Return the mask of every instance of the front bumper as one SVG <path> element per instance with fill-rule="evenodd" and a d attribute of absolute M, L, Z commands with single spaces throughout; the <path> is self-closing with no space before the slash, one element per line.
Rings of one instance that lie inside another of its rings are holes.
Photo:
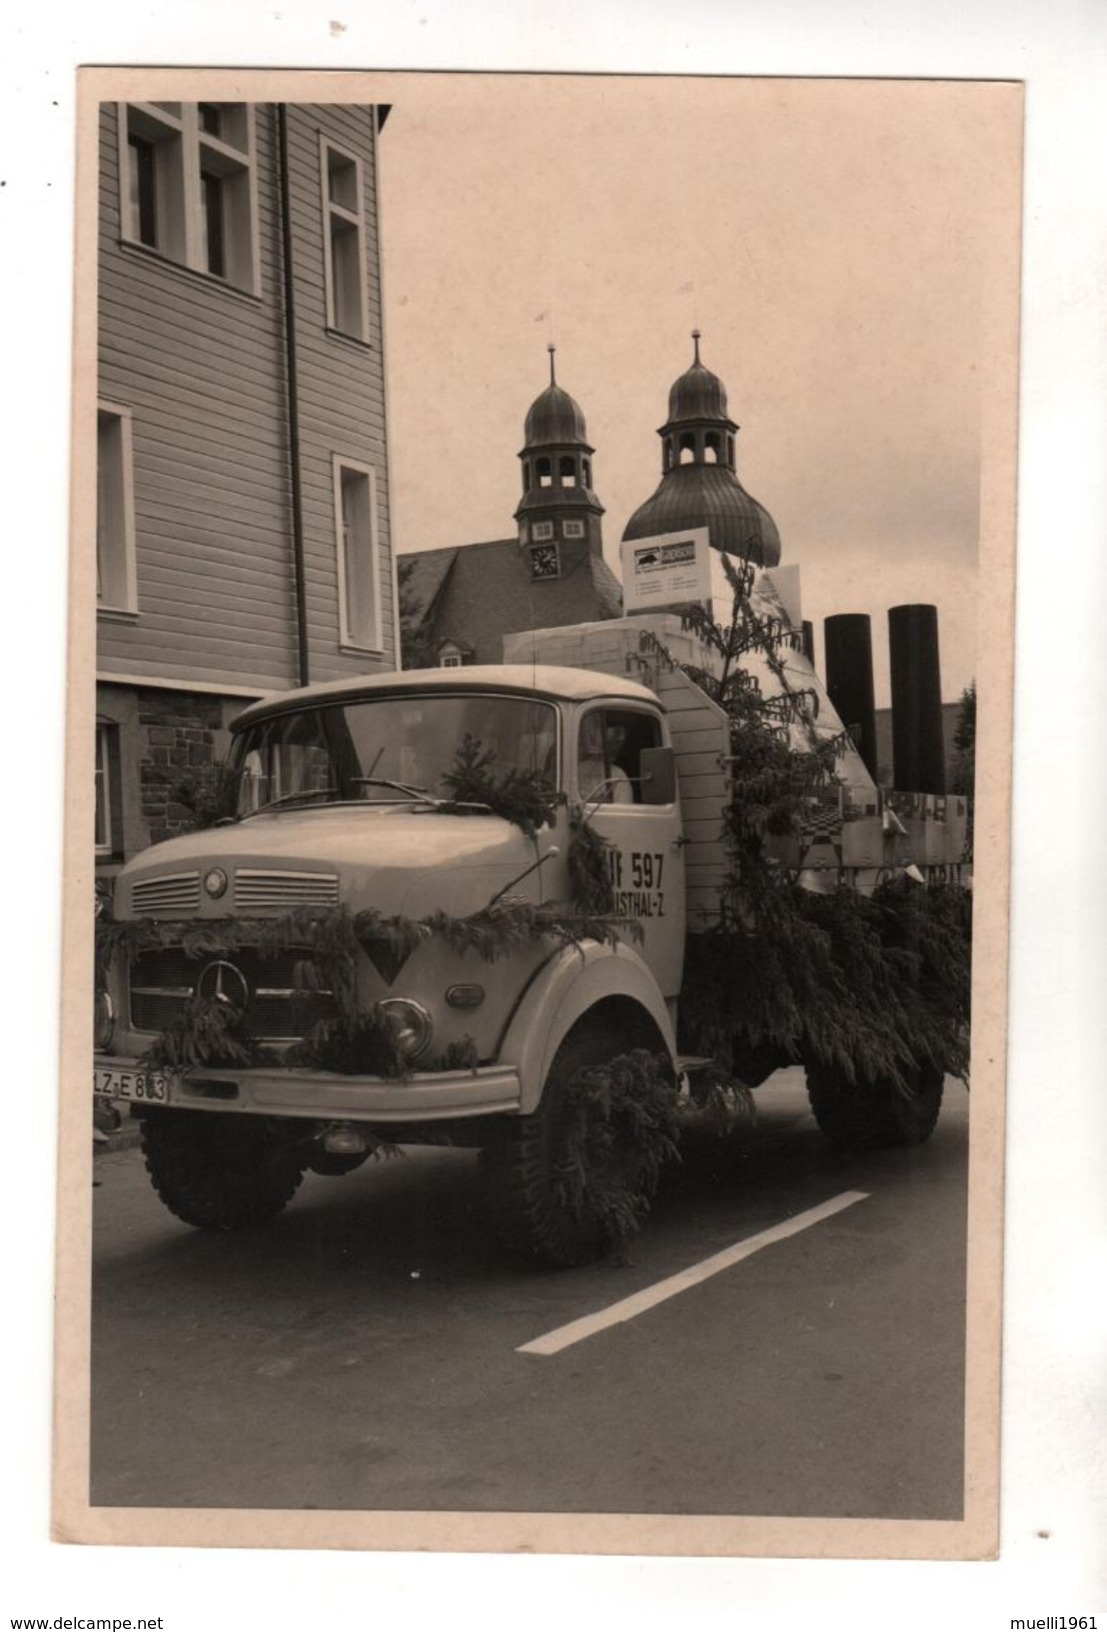
<path fill-rule="evenodd" d="M 197 1068 L 166 1078 L 167 1094 L 160 1106 L 266 1116 L 406 1124 L 520 1112 L 521 1086 L 515 1067 L 494 1065 L 468 1070 L 416 1073 L 406 1080 L 287 1069 L 275 1065 L 240 1069 Z M 100 1070 L 135 1071 L 135 1059 L 96 1054 L 94 1064 Z"/>

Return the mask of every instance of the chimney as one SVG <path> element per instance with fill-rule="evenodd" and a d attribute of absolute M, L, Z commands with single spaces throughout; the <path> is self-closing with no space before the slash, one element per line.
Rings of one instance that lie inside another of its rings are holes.
<path fill-rule="evenodd" d="M 830 700 L 850 734 L 865 765 L 875 781 L 877 776 L 877 753 L 871 631 L 870 617 L 864 614 L 843 614 L 828 617 L 824 624 L 826 685 Z"/>
<path fill-rule="evenodd" d="M 891 608 L 888 615 L 891 667 L 894 786 L 898 791 L 940 794 L 945 793 L 945 757 L 942 715 L 937 609 L 934 605 L 910 604 Z"/>

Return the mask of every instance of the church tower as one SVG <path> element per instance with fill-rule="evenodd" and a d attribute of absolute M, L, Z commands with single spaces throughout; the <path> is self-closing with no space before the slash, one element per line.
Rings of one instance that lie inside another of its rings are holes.
<path fill-rule="evenodd" d="M 525 419 L 524 446 L 520 454 L 523 496 L 515 513 L 520 548 L 533 581 L 555 580 L 566 576 L 591 558 L 602 558 L 601 518 L 604 511 L 592 488 L 592 455 L 582 411 L 573 398 L 556 383 L 554 346 L 550 345 L 550 383 L 532 404 Z"/>
<path fill-rule="evenodd" d="M 722 381 L 702 364 L 699 351 L 700 331 L 694 330 L 694 362 L 670 387 L 667 422 L 658 431 L 662 444 L 662 480 L 652 496 L 633 513 L 624 530 L 623 540 L 634 540 L 706 526 L 712 548 L 762 567 L 777 566 L 781 553 L 780 535 L 772 516 L 741 486 L 736 473 L 736 435 L 739 428 L 729 417 L 726 391 Z"/>

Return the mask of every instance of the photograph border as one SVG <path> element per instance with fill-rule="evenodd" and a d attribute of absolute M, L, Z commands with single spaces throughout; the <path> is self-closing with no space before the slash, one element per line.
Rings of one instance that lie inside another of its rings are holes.
<path fill-rule="evenodd" d="M 996 366 L 982 383 L 980 582 L 978 637 L 979 697 L 974 915 L 973 1056 L 970 1142 L 965 1517 L 959 1521 L 798 1519 L 616 1514 L 384 1513 L 94 1508 L 88 1505 L 90 1178 L 88 1075 L 92 1021 L 93 811 L 72 792 L 88 785 L 94 732 L 95 604 L 91 524 L 95 475 L 89 409 L 96 392 L 97 109 L 102 101 L 178 97 L 184 100 L 389 102 L 451 70 L 401 71 L 90 68 L 81 70 L 78 97 L 77 235 L 72 466 L 65 862 L 57 1283 L 55 1462 L 55 1534 L 58 1540 L 149 1546 L 273 1547 L 837 1558 L 968 1559 L 994 1556 L 998 1543 L 999 1403 L 1014 604 L 1020 220 L 1015 217 L 988 270 L 988 349 Z M 1000 79 L 978 82 L 1008 92 L 1021 110 L 1022 86 Z M 671 77 L 627 74 L 619 79 Z"/>

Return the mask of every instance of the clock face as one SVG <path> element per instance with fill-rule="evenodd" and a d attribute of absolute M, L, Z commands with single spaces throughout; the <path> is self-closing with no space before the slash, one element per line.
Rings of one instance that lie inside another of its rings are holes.
<path fill-rule="evenodd" d="M 556 543 L 533 546 L 530 551 L 532 577 L 536 579 L 546 579 L 560 577 L 560 567 L 558 547 Z"/>

